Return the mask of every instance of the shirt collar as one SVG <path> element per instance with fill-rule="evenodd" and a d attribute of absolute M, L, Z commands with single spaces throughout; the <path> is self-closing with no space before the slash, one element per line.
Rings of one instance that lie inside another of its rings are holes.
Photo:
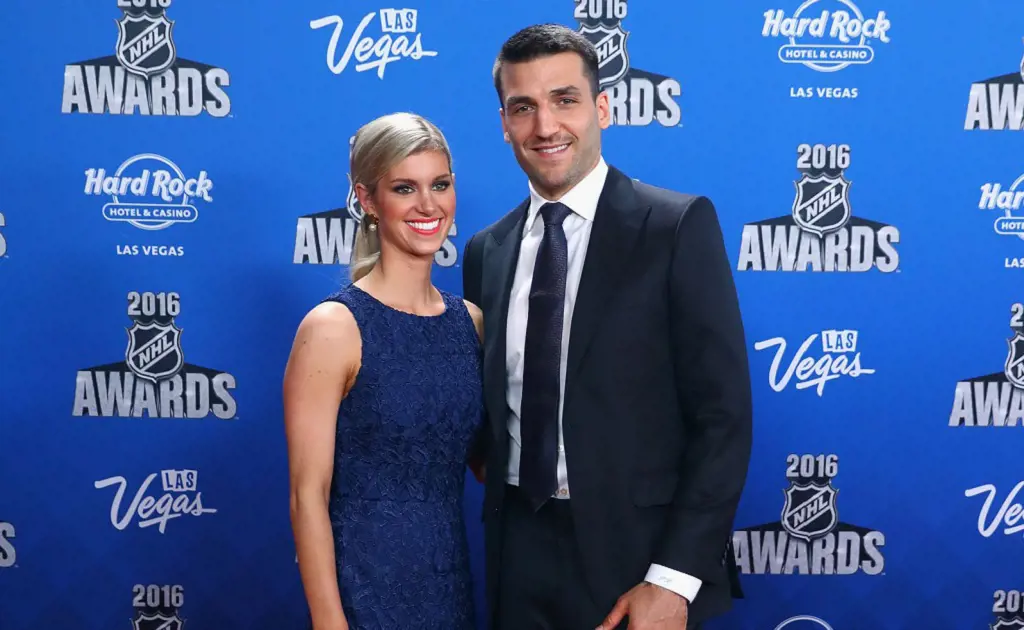
<path fill-rule="evenodd" d="M 576 214 L 588 221 L 593 221 L 600 196 L 603 190 L 609 167 L 601 156 L 598 163 L 592 171 L 557 201 L 561 202 Z M 530 232 L 539 214 L 541 206 L 554 200 L 546 199 L 537 192 L 532 183 L 529 183 L 530 203 L 526 219 L 525 232 Z"/>

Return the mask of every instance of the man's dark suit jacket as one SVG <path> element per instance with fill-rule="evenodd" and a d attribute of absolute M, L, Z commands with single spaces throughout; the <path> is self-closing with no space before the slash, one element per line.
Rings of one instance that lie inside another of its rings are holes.
<path fill-rule="evenodd" d="M 562 425 L 575 531 L 593 600 L 610 611 L 617 598 L 642 581 L 653 562 L 703 580 L 689 611 L 691 623 L 728 611 L 732 597 L 742 597 L 730 539 L 734 517 L 746 478 L 752 438 L 752 408 L 745 338 L 731 269 L 715 210 L 708 198 L 681 194 L 641 183 L 610 167 L 595 215 L 571 326 Z M 472 455 L 486 460 L 484 511 L 488 601 L 492 616 L 496 606 L 503 500 L 509 449 L 506 392 L 506 318 L 524 222 L 530 200 L 471 238 L 464 252 L 464 297 L 483 309 L 485 333 L 483 364 L 487 421 Z"/>

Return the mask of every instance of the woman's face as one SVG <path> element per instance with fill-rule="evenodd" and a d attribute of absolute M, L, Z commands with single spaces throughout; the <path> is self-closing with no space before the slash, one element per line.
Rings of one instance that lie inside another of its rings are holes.
<path fill-rule="evenodd" d="M 362 207 L 376 216 L 378 220 L 377 228 L 382 250 L 393 249 L 415 257 L 433 257 L 443 244 L 453 223 L 456 203 L 453 179 L 446 156 L 441 151 L 425 151 L 410 156 L 394 167 L 378 182 L 375 192 L 371 197 L 365 187 L 358 185 L 357 190 Z"/>

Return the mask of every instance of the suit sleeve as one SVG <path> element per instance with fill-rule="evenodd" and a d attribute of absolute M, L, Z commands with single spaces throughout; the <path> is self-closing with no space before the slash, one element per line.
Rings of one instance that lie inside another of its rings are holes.
<path fill-rule="evenodd" d="M 482 308 L 481 302 L 482 288 L 482 248 L 477 234 L 470 238 L 464 249 L 463 256 L 463 297 L 468 301 Z M 486 462 L 489 443 L 490 430 L 488 426 L 486 412 L 483 421 L 471 444 L 467 459 L 468 463 L 472 468 L 476 468 Z"/>
<path fill-rule="evenodd" d="M 749 367 L 738 297 L 715 208 L 709 199 L 697 196 L 684 210 L 676 227 L 670 279 L 671 337 L 678 396 L 683 410 L 687 437 L 685 453 L 681 453 L 680 480 L 673 503 L 670 523 L 652 562 L 707 582 L 720 582 L 735 515 L 747 477 L 752 441 L 752 409 Z"/>
<path fill-rule="evenodd" d="M 463 297 L 470 302 L 480 307 L 482 265 L 480 259 L 479 247 L 476 246 L 479 235 L 475 235 L 469 239 L 464 249 L 463 256 Z"/>

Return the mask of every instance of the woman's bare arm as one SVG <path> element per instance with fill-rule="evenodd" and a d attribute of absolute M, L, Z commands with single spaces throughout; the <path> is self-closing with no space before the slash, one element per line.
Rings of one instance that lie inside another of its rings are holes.
<path fill-rule="evenodd" d="M 361 359 L 361 342 L 358 327 L 350 311 L 342 304 L 326 301 L 310 311 L 299 325 L 285 371 L 283 386 L 285 426 L 288 451 L 290 486 L 290 511 L 301 577 L 315 630 L 349 630 L 342 608 L 336 569 L 335 549 L 328 508 L 335 452 L 335 439 L 338 409 L 341 401 L 353 384 Z"/>

